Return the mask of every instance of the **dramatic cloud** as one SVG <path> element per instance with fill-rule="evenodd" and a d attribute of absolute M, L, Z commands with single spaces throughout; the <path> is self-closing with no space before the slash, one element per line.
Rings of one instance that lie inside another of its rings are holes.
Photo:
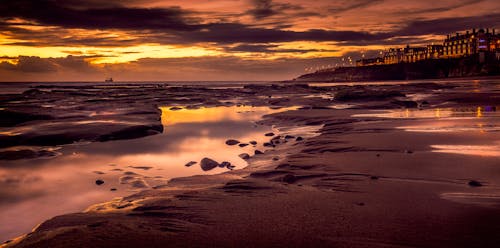
<path fill-rule="evenodd" d="M 65 4 L 65 1 L 45 0 L 29 1 L 31 0 L 17 0 L 15 1 L 4 1 L 0 6 L 0 14 L 4 19 L 13 18 L 20 18 L 32 21 L 44 25 L 59 26 L 67 28 L 100 29 L 135 29 L 174 30 L 195 30 L 202 27 L 196 25 L 188 24 L 187 12 L 178 7 L 162 8 L 128 8 L 117 5 L 108 5 L 95 7 L 79 5 L 69 5 L 78 1 L 71 1 Z"/>
<path fill-rule="evenodd" d="M 352 1 L 347 1 L 340 4 L 337 1 L 337 6 L 332 7 L 328 9 L 330 13 L 334 14 L 338 14 L 339 13 L 358 9 L 366 7 L 384 2 L 384 0 L 350 0 Z"/>
<path fill-rule="evenodd" d="M 62 58 L 42 58 L 35 56 L 20 56 L 16 59 L 15 57 L 16 63 L 4 62 L 0 63 L 0 70 L 4 70 L 17 72 L 36 73 L 47 73 L 59 71 L 67 69 L 84 73 L 94 71 L 94 69 L 90 63 L 85 60 L 85 57 L 78 57 L 69 55 L 69 56 Z"/>
<path fill-rule="evenodd" d="M 463 17 L 449 18 L 435 19 L 420 21 L 411 22 L 405 27 L 397 32 L 401 35 L 407 36 L 412 35 L 439 34 L 443 35 L 472 28 L 491 27 L 500 26 L 500 12 L 495 14 Z"/>
<path fill-rule="evenodd" d="M 500 2 L 493 0 L 453 0 L 431 1 L 367 0 L 312 1 L 298 0 L 227 0 L 209 1 L 187 0 L 111 0 L 107 1 L 89 0 L 2 0 L 0 7 L 0 69 L 2 80 L 27 78 L 71 80 L 70 76 L 77 76 L 82 79 L 98 79 L 113 73 L 136 79 L 130 73 L 139 73 L 159 79 L 171 79 L 180 77 L 179 71 L 188 72 L 191 76 L 197 70 L 203 71 L 213 79 L 217 79 L 216 72 L 222 78 L 228 78 L 231 73 L 223 72 L 222 68 L 229 68 L 249 77 L 259 69 L 276 79 L 281 72 L 281 79 L 302 73 L 305 68 L 318 67 L 307 62 L 329 58 L 326 64 L 337 63 L 335 59 L 346 55 L 355 59 L 369 51 L 379 51 L 389 47 L 398 47 L 408 44 L 420 45 L 440 42 L 446 34 L 473 28 L 494 28 L 500 26 Z M 220 68 L 212 68 L 214 63 L 225 64 Z M 230 67 L 228 61 L 241 66 Z M 162 67 L 176 68 L 176 72 Z M 285 70 L 285 61 L 291 65 Z M 157 67 L 155 63 L 163 64 Z"/>

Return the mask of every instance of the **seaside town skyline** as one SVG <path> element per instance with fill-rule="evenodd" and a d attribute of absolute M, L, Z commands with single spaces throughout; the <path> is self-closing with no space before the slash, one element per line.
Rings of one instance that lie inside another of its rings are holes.
<path fill-rule="evenodd" d="M 49 0 L 35 1 L 22 0 L 16 1 L 6 0 L 0 7 L 0 73 L 3 81 L 73 81 L 77 80 L 100 81 L 112 76 L 119 80 L 242 80 L 286 80 L 307 72 L 307 68 L 313 68 L 344 63 L 353 63 L 364 54 L 366 58 L 377 57 L 382 50 L 402 44 L 412 44 L 416 46 L 441 42 L 443 35 L 455 32 L 463 32 L 470 27 L 500 27 L 500 4 L 493 0 L 450 0 L 435 2 L 425 1 L 401 3 L 395 0 L 315 1 L 248 0 L 196 1 L 147 0 L 109 1 L 80 0 L 66 1 Z"/>
<path fill-rule="evenodd" d="M 474 29 L 468 30 L 464 33 L 448 34 L 441 44 L 429 44 L 425 46 L 412 46 L 408 44 L 403 48 L 390 48 L 380 53 L 381 56 L 370 58 L 363 58 L 356 61 L 356 66 L 363 66 L 405 63 L 412 63 L 424 60 L 433 59 L 441 59 L 460 58 L 478 55 L 478 62 L 484 62 L 488 56 L 500 61 L 500 34 L 496 34 L 496 29 L 491 29 L 491 33 L 489 28 L 483 29 Z"/>

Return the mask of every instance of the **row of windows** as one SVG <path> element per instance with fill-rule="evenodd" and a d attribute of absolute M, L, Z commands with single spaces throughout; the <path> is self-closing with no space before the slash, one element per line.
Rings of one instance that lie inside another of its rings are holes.
<path fill-rule="evenodd" d="M 457 41 L 450 42 L 446 42 L 444 43 L 446 47 L 447 46 L 459 44 L 466 44 L 471 43 L 475 40 L 471 38 L 472 39 L 465 39 Z"/>

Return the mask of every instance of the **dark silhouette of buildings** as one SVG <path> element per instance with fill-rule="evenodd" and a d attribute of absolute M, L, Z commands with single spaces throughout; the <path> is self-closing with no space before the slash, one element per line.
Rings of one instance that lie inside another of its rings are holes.
<path fill-rule="evenodd" d="M 412 63 L 424 60 L 435 59 L 458 58 L 473 56 L 478 56 L 478 61 L 481 63 L 485 62 L 486 58 L 493 57 L 500 61 L 500 35 L 495 33 L 495 29 L 490 30 L 479 29 L 477 32 L 474 28 L 472 32 L 468 31 L 463 34 L 457 33 L 454 35 L 447 35 L 447 36 L 442 45 L 428 45 L 424 47 L 412 47 L 408 45 L 404 48 L 391 48 L 385 51 L 383 58 L 376 58 L 364 59 L 356 61 L 356 66 L 365 66 L 385 64 Z"/>

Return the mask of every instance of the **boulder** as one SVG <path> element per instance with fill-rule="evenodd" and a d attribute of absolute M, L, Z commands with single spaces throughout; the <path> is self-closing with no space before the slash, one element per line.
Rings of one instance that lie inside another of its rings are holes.
<path fill-rule="evenodd" d="M 203 158 L 200 163 L 200 165 L 203 171 L 208 171 L 213 169 L 219 166 L 219 163 L 209 158 Z"/>

